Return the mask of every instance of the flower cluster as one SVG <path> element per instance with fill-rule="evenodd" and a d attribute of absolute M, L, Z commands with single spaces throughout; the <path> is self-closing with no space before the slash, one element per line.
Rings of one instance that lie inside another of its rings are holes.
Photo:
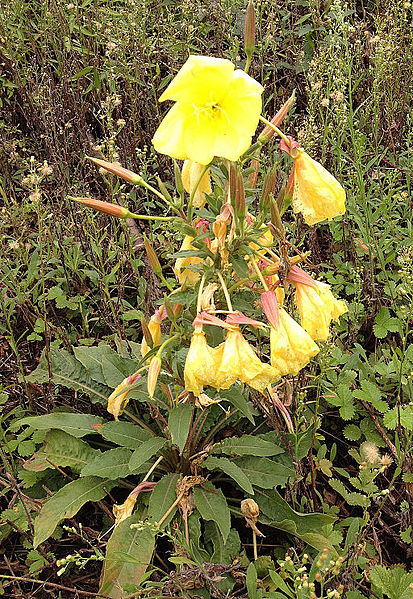
<path fill-rule="evenodd" d="M 183 234 L 183 241 L 173 269 L 178 285 L 176 289 L 164 278 L 161 265 L 149 241 L 145 237 L 145 248 L 155 273 L 171 292 L 147 324 L 143 323 L 144 336 L 141 347 L 143 368 L 119 385 L 109 399 L 108 409 L 117 419 L 128 400 L 129 392 L 143 370 L 148 369 L 148 392 L 153 397 L 164 359 L 162 355 L 167 345 L 174 340 L 185 343 L 188 338 L 188 329 L 180 319 L 185 306 L 173 302 L 175 292 L 196 288 L 196 305 L 191 306 L 193 328 L 183 373 L 176 377 L 178 397 L 192 398 L 196 405 L 204 406 L 214 402 L 204 392 L 204 388 L 227 389 L 237 383 L 242 383 L 261 393 L 274 394 L 272 385 L 288 375 L 296 376 L 320 350 L 318 343 L 326 341 L 330 332 L 330 324 L 347 311 L 345 302 L 334 298 L 329 285 L 319 282 L 297 265 L 306 258 L 290 244 L 281 218 L 290 205 L 310 226 L 345 213 L 345 191 L 338 181 L 320 164 L 311 158 L 298 143 L 278 129 L 294 101 L 293 95 L 270 121 L 261 116 L 263 87 L 245 72 L 237 68 L 228 60 L 203 56 L 191 56 L 160 97 L 160 101 L 172 100 L 174 104 L 154 134 L 153 145 L 157 151 L 184 162 L 180 172 L 175 168 L 179 198 L 173 198 L 160 180 L 158 190 L 149 185 L 138 175 L 116 164 L 94 159 L 95 163 L 134 185 L 142 186 L 163 200 L 170 214 L 159 216 L 134 214 L 125 208 L 78 197 L 81 203 L 117 217 L 159 221 L 172 221 Z M 294 162 L 287 181 L 276 196 L 276 169 L 271 169 L 264 180 L 257 214 L 253 214 L 260 151 L 276 135 L 281 138 L 280 149 Z M 255 307 L 261 305 L 263 320 L 255 320 L 235 308 L 239 290 L 255 294 Z M 299 322 L 287 312 L 285 298 L 292 289 Z M 223 329 L 226 337 L 220 343 L 208 343 L 213 326 Z M 269 356 L 257 353 L 255 331 L 260 331 L 260 340 L 269 343 Z M 168 338 L 162 342 L 162 323 L 167 318 L 170 322 Z M 249 150 L 260 119 L 266 126 Z M 242 169 L 247 161 L 251 163 L 245 176 Z M 185 192 L 188 196 L 186 211 L 184 207 Z M 222 293 L 215 303 L 214 293 Z M 292 247 L 296 255 L 288 255 Z"/>

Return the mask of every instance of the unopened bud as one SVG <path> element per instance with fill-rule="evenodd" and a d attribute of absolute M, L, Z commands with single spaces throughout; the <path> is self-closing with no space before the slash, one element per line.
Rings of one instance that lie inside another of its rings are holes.
<path fill-rule="evenodd" d="M 149 366 L 147 378 L 147 388 L 149 396 L 153 398 L 156 386 L 162 363 L 161 358 L 156 354 L 152 359 Z"/>
<path fill-rule="evenodd" d="M 151 266 L 155 274 L 159 275 L 162 274 L 162 271 L 160 263 L 157 257 L 155 252 L 146 236 L 144 234 L 144 243 L 146 252 Z"/>
<path fill-rule="evenodd" d="M 278 235 L 281 239 L 285 236 L 285 230 L 281 220 L 281 218 L 277 203 L 273 198 L 270 205 L 271 211 L 271 223 L 276 231 Z"/>
<path fill-rule="evenodd" d="M 250 1 L 247 6 L 245 26 L 244 35 L 245 51 L 248 57 L 250 57 L 254 51 L 255 47 L 255 12 L 253 2 Z"/>
<path fill-rule="evenodd" d="M 153 347 L 153 339 L 151 333 L 145 320 L 143 319 L 142 318 L 141 323 L 141 324 L 143 335 L 147 345 L 151 348 Z"/>
<path fill-rule="evenodd" d="M 174 159 L 174 169 L 175 183 L 176 189 L 179 195 L 183 197 L 184 191 L 184 187 L 181 174 L 181 171 L 176 161 Z"/>
<path fill-rule="evenodd" d="M 174 313 L 173 308 L 168 298 L 165 295 L 164 300 L 164 304 L 165 308 L 168 318 L 171 322 L 175 321 L 176 318 Z"/>
<path fill-rule="evenodd" d="M 184 306 L 180 304 L 175 304 L 173 308 L 173 311 L 175 319 L 177 319 L 182 315 L 184 308 Z"/>
<path fill-rule="evenodd" d="M 140 185 L 144 182 L 141 176 L 123 167 L 116 163 L 107 162 L 107 161 L 87 156 L 87 158 L 93 162 L 100 167 L 120 177 L 130 183 L 134 185 Z"/>
<path fill-rule="evenodd" d="M 238 184 L 238 176 L 237 167 L 235 163 L 231 162 L 229 168 L 229 193 L 232 205 L 235 206 Z"/>
<path fill-rule="evenodd" d="M 273 117 L 270 122 L 275 126 L 278 127 L 284 119 L 288 113 L 295 101 L 295 89 L 290 97 Z M 275 131 L 267 124 L 261 133 L 258 138 L 258 141 L 264 144 L 268 142 L 273 136 Z"/>
<path fill-rule="evenodd" d="M 157 179 L 159 189 L 164 197 L 170 202 L 172 202 L 172 198 L 167 189 L 165 185 L 158 176 Z"/>
<path fill-rule="evenodd" d="M 107 202 L 102 201 L 89 198 L 84 198 L 68 196 L 68 198 L 95 210 L 119 218 L 124 219 L 129 217 L 132 215 L 128 209 L 118 205 Z"/>
<path fill-rule="evenodd" d="M 264 179 L 261 197 L 260 200 L 260 211 L 266 215 L 270 208 L 271 196 L 274 194 L 277 175 L 277 172 L 275 166 L 267 174 Z"/>

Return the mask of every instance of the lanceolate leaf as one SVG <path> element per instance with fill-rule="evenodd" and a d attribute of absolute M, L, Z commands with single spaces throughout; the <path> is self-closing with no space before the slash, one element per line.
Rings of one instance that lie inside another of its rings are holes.
<path fill-rule="evenodd" d="M 80 346 L 73 349 L 76 359 L 88 370 L 92 379 L 98 382 L 114 388 L 125 378 L 137 370 L 137 361 L 127 357 L 123 357 L 106 344 L 98 344 L 100 345 L 90 347 Z"/>
<path fill-rule="evenodd" d="M 204 520 L 211 520 L 216 522 L 223 537 L 225 543 L 228 537 L 230 529 L 230 511 L 226 500 L 221 490 L 216 489 L 210 482 L 206 482 L 202 487 L 194 487 L 194 499 L 195 505 Z"/>
<path fill-rule="evenodd" d="M 202 465 L 211 471 L 220 470 L 231 477 L 243 490 L 252 495 L 254 494 L 254 492 L 250 481 L 241 468 L 227 458 L 218 458 L 210 455 L 203 463 Z"/>
<path fill-rule="evenodd" d="M 215 445 L 213 453 L 217 453 L 219 452 L 227 454 L 261 456 L 272 456 L 283 453 L 284 450 L 273 443 L 252 435 L 244 435 L 238 438 L 236 437 L 230 437 Z"/>
<path fill-rule="evenodd" d="M 35 534 L 34 541 L 34 548 L 49 538 L 53 533 L 57 525 L 64 519 L 74 516 L 87 501 L 100 501 L 113 486 L 111 482 L 106 479 L 95 477 L 85 477 L 72 481 L 62 488 L 54 495 L 46 501 L 41 510 L 34 523 Z"/>
<path fill-rule="evenodd" d="M 68 351 L 61 349 L 51 349 L 49 353 L 50 366 L 54 384 L 62 385 L 80 392 L 87 394 L 93 402 L 105 402 L 113 389 L 103 384 L 92 379 L 88 370 Z M 39 364 L 35 371 L 25 378 L 31 382 L 42 383 L 49 382 L 49 371 L 48 362 L 44 351 L 41 356 Z"/>
<path fill-rule="evenodd" d="M 154 523 L 159 521 L 176 500 L 176 486 L 179 478 L 179 474 L 175 473 L 166 475 L 159 481 L 151 493 L 149 501 L 148 515 Z M 163 527 L 170 522 L 176 511 L 176 507 L 164 522 Z"/>
<path fill-rule="evenodd" d="M 132 454 L 129 461 L 129 470 L 132 471 L 136 470 L 141 465 L 148 460 L 162 448 L 166 444 L 166 439 L 158 437 L 153 437 L 142 443 L 139 449 L 135 450 Z"/>
<path fill-rule="evenodd" d="M 103 419 L 99 417 L 91 415 L 65 412 L 66 413 L 55 413 L 38 416 L 30 416 L 22 419 L 15 423 L 14 427 L 28 425 L 35 429 L 39 430 L 58 429 L 66 432 L 75 437 L 79 438 L 89 434 L 97 433 L 93 426 L 103 423 Z"/>
<path fill-rule="evenodd" d="M 168 427 L 171 434 L 172 440 L 173 443 L 178 446 L 181 453 L 185 446 L 187 439 L 192 418 L 193 408 L 190 404 L 180 404 L 169 412 Z"/>
<path fill-rule="evenodd" d="M 96 476 L 107 479 L 114 480 L 124 477 L 130 474 L 129 466 L 129 462 L 131 455 L 131 450 L 124 448 L 116 448 L 107 451 L 97 456 L 81 470 L 81 476 Z"/>
<path fill-rule="evenodd" d="M 314 513 L 306 514 L 299 513 L 292 509 L 277 491 L 256 489 L 255 500 L 258 504 L 261 512 L 259 521 L 270 525 L 290 533 L 303 540 L 316 549 L 321 550 L 326 546 L 334 557 L 337 553 L 329 540 L 320 532 L 324 526 L 334 523 L 336 517 L 331 515 Z"/>
<path fill-rule="evenodd" d="M 250 456 L 234 459 L 233 463 L 238 466 L 252 484 L 265 489 L 270 489 L 279 485 L 283 486 L 287 483 L 288 478 L 295 475 L 295 470 L 277 462 L 263 457 L 258 458 Z"/>
<path fill-rule="evenodd" d="M 229 564 L 239 555 L 241 548 L 241 541 L 238 533 L 233 527 L 231 530 L 225 544 L 216 522 L 209 521 L 205 525 L 205 538 L 206 542 L 212 541 L 214 548 L 214 552 L 210 559 L 211 563 L 225 564 Z"/>
<path fill-rule="evenodd" d="M 78 473 L 100 452 L 92 448 L 85 442 L 59 430 L 52 430 L 47 433 L 44 445 L 41 449 L 34 454 L 32 458 L 24 463 L 24 469 L 31 471 L 42 471 L 53 466 L 64 467 L 70 467 L 73 472 Z"/>
<path fill-rule="evenodd" d="M 113 421 L 105 424 L 101 427 L 99 427 L 99 433 L 107 440 L 130 449 L 136 449 L 140 447 L 142 443 L 150 438 L 151 434 L 145 429 L 137 425 L 127 422 Z"/>
<path fill-rule="evenodd" d="M 253 424 L 255 424 L 254 417 L 253 408 L 251 404 L 244 396 L 238 386 L 233 386 L 228 390 L 224 390 L 220 391 L 219 395 L 222 399 L 226 400 L 232 404 L 236 408 Z"/>
<path fill-rule="evenodd" d="M 121 586 L 133 584 L 137 585 L 145 572 L 153 554 L 154 546 L 154 535 L 147 527 L 142 530 L 130 528 L 131 524 L 137 523 L 141 518 L 141 514 L 133 514 L 115 528 L 107 544 L 106 551 L 106 557 L 102 572 L 99 591 L 102 595 L 106 595 L 114 599 L 120 599 L 125 596 Z M 126 560 L 125 555 L 131 559 Z"/>

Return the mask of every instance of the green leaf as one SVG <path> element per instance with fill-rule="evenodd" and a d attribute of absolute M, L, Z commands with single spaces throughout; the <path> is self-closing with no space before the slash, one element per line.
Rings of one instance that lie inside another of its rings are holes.
<path fill-rule="evenodd" d="M 349 424 L 344 427 L 343 433 L 346 439 L 350 441 L 356 441 L 360 439 L 362 434 L 360 429 L 357 425 L 353 424 Z"/>
<path fill-rule="evenodd" d="M 382 307 L 376 316 L 375 320 L 375 324 L 373 327 L 374 333 L 378 339 L 382 339 L 386 337 L 389 332 L 400 332 L 402 328 L 401 322 L 396 318 L 390 316 L 390 310 L 386 307 Z"/>
<path fill-rule="evenodd" d="M 258 595 L 257 594 L 257 572 L 255 567 L 253 563 L 251 562 L 248 567 L 246 575 L 246 585 L 249 599 L 257 599 Z"/>
<path fill-rule="evenodd" d="M 400 536 L 401 540 L 407 544 L 409 544 L 413 541 L 412 530 L 412 525 L 409 525 L 406 530 L 402 531 L 401 529 L 400 532 Z"/>
<path fill-rule="evenodd" d="M 142 443 L 139 449 L 135 450 L 132 454 L 129 461 L 129 470 L 134 471 L 147 461 L 163 447 L 166 443 L 166 439 L 158 437 L 153 437 Z"/>
<path fill-rule="evenodd" d="M 265 456 L 272 456 L 280 454 L 285 451 L 273 443 L 252 435 L 244 435 L 240 437 L 230 437 L 222 441 L 214 446 L 213 453 L 224 453 L 230 455 L 242 455 Z"/>
<path fill-rule="evenodd" d="M 148 440 L 152 436 L 149 432 L 138 425 L 127 422 L 115 421 L 111 421 L 98 428 L 99 432 L 105 439 L 123 447 L 126 447 L 130 449 L 136 449 L 140 447 L 143 442 Z"/>
<path fill-rule="evenodd" d="M 216 522 L 209 521 L 205 523 L 205 530 L 204 537 L 206 543 L 212 542 L 214 548 L 214 552 L 210 559 L 211 563 L 224 564 L 231 564 L 235 558 L 239 555 L 241 548 L 241 543 L 239 535 L 235 529 L 231 529 L 225 544 Z"/>
<path fill-rule="evenodd" d="M 88 476 L 90 475 L 114 480 L 130 475 L 129 462 L 131 455 L 131 451 L 128 449 L 119 447 L 107 451 L 97 456 L 81 470 L 81 476 Z"/>
<path fill-rule="evenodd" d="M 71 353 L 66 350 L 60 349 L 50 349 L 49 355 L 50 367 L 54 384 L 61 385 L 89 395 L 92 402 L 106 402 L 107 398 L 113 390 L 112 388 L 93 380 L 89 372 Z M 38 367 L 29 375 L 25 378 L 30 382 L 41 383 L 49 383 L 49 365 L 45 350 L 44 350 L 41 356 Z"/>
<path fill-rule="evenodd" d="M 370 381 L 366 380 L 362 380 L 361 385 L 362 389 L 357 390 L 353 392 L 353 396 L 361 400 L 372 404 L 375 409 L 383 413 L 388 410 L 388 406 L 387 402 L 381 399 L 382 395 L 380 390 L 375 384 Z"/>
<path fill-rule="evenodd" d="M 63 431 L 55 430 L 51 430 L 46 435 L 44 446 L 32 456 L 32 458 L 24 462 L 23 466 L 26 470 L 38 472 L 55 466 L 60 467 L 70 467 L 73 472 L 79 473 L 83 467 L 91 461 L 99 452 L 91 448 L 87 443 L 68 434 Z"/>
<path fill-rule="evenodd" d="M 136 523 L 141 519 L 141 515 L 136 513 L 120 523 L 114 530 L 107 544 L 106 555 L 102 571 L 99 590 L 102 595 L 106 595 L 114 599 L 121 599 L 125 596 L 122 587 L 132 583 L 138 585 L 145 572 L 153 554 L 155 541 L 153 534 L 149 528 L 139 530 L 135 528 L 131 529 L 130 525 Z"/>
<path fill-rule="evenodd" d="M 107 491 L 111 489 L 113 485 L 110 481 L 96 477 L 85 477 L 72 481 L 59 490 L 58 492 L 45 502 L 41 510 L 34 523 L 34 547 L 35 549 L 43 542 L 50 537 L 59 523 L 66 518 L 70 518 L 76 514 L 84 504 L 90 501 L 99 501 L 105 496 Z"/>
<path fill-rule="evenodd" d="M 352 392 L 347 384 L 339 384 L 336 389 L 331 389 L 325 394 L 325 398 L 330 404 L 334 406 L 339 407 L 339 411 L 340 415 L 344 420 L 348 420 L 352 419 L 355 413 L 355 407 Z"/>
<path fill-rule="evenodd" d="M 176 500 L 176 486 L 179 479 L 179 474 L 174 473 L 172 474 L 168 474 L 161 478 L 156 485 L 150 495 L 148 511 L 148 516 L 151 517 L 154 522 L 159 522 L 159 521 Z M 177 509 L 175 508 L 161 526 L 164 527 L 171 521 Z"/>
<path fill-rule="evenodd" d="M 253 424 L 255 424 L 253 409 L 251 404 L 244 396 L 241 391 L 240 387 L 237 385 L 233 385 L 230 390 L 224 390 L 220 391 L 219 396 L 224 400 L 228 401 L 233 407 L 237 409 Z"/>
<path fill-rule="evenodd" d="M 88 371 L 92 379 L 115 389 L 117 385 L 121 383 L 123 379 L 135 372 L 137 368 L 136 360 L 126 357 L 122 357 L 107 344 L 100 344 L 97 346 L 88 347 L 82 346 L 74 347 L 73 351 L 76 358 Z"/>
<path fill-rule="evenodd" d="M 250 456 L 233 459 L 233 463 L 237 465 L 253 485 L 267 489 L 271 489 L 278 485 L 284 486 L 289 478 L 295 476 L 295 470 L 292 469 L 284 465 L 263 457 L 258 458 Z"/>
<path fill-rule="evenodd" d="M 391 569 L 376 565 L 369 572 L 369 577 L 374 589 L 384 594 L 390 599 L 411 599 L 412 595 L 410 584 L 413 584 L 413 572 L 407 573 L 402 567 L 395 567 Z"/>
<path fill-rule="evenodd" d="M 193 408 L 190 404 L 181 403 L 170 411 L 168 419 L 168 427 L 172 438 L 172 442 L 177 445 L 181 453 L 185 446 L 188 436 L 190 425 L 192 420 Z"/>
<path fill-rule="evenodd" d="M 77 438 L 90 434 L 97 433 L 93 427 L 102 423 L 104 418 L 91 415 L 65 412 L 55 413 L 38 416 L 32 416 L 26 417 L 14 423 L 13 429 L 24 425 L 28 425 L 33 428 L 39 430 L 59 429 Z"/>
<path fill-rule="evenodd" d="M 329 550 L 331 555 L 335 557 L 337 553 L 330 541 L 324 535 L 320 533 L 324 526 L 335 523 L 336 517 L 328 514 L 320 514 L 316 513 L 304 514 L 299 513 L 292 509 L 277 491 L 256 489 L 255 500 L 259 505 L 261 514 L 259 518 L 260 523 L 268 524 L 293 535 L 301 539 L 316 549 L 321 550 L 326 546 Z"/>
<path fill-rule="evenodd" d="M 254 492 L 250 481 L 246 475 L 241 469 L 241 468 L 227 458 L 218 458 L 210 455 L 202 464 L 206 468 L 211 471 L 220 470 L 232 478 L 243 490 L 252 495 L 254 494 Z"/>
<path fill-rule="evenodd" d="M 330 479 L 329 482 L 330 486 L 344 498 L 349 505 L 356 505 L 362 507 L 366 507 L 370 504 L 368 499 L 365 494 L 354 492 L 350 492 L 346 489 L 344 484 L 340 480 L 336 479 Z"/>
<path fill-rule="evenodd" d="M 225 543 L 227 540 L 230 530 L 230 511 L 228 507 L 227 502 L 221 490 L 217 490 L 210 482 L 205 482 L 203 487 L 194 487 L 194 499 L 195 505 L 204 520 L 211 520 L 216 522 L 223 537 Z"/>
<path fill-rule="evenodd" d="M 390 429 L 394 429 L 398 426 L 400 417 L 400 425 L 410 431 L 413 431 L 413 406 L 411 405 L 400 406 L 396 406 L 390 410 L 385 414 L 383 418 L 383 422 L 386 427 Z"/>
<path fill-rule="evenodd" d="M 278 573 L 272 570 L 271 569 L 269 573 L 272 580 L 276 586 L 276 588 L 281 590 L 288 596 L 293 599 L 294 599 L 295 596 L 291 590 Z"/>

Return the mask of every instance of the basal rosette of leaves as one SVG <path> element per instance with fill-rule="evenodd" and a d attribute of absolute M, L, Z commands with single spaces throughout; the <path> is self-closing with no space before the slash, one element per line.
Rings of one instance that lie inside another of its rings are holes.
<path fill-rule="evenodd" d="M 232 519 L 240 518 L 253 540 L 254 558 L 258 558 L 256 538 L 274 527 L 297 537 L 317 551 L 327 548 L 333 557 L 337 553 L 329 537 L 335 517 L 324 514 L 301 514 L 291 507 L 277 490 L 298 477 L 287 444 L 302 438 L 302 457 L 308 452 L 310 437 L 295 428 L 293 418 L 277 391 L 277 386 L 306 367 L 330 333 L 330 325 L 348 311 L 345 302 L 334 297 L 331 287 L 310 276 L 305 253 L 291 244 L 282 220 L 299 212 L 309 226 L 344 213 L 345 192 L 339 182 L 278 127 L 293 104 L 293 96 L 270 121 L 261 115 L 263 86 L 227 60 L 203 56 L 191 56 L 159 99 L 174 102 L 152 139 L 156 150 L 185 163 L 175 163 L 175 192 L 171 192 L 171 180 L 153 187 L 139 175 L 114 163 L 92 158 L 97 165 L 156 196 L 164 205 L 163 215 L 135 214 L 129 208 L 87 198 L 72 198 L 89 207 L 121 219 L 131 218 L 162 224 L 182 245 L 167 264 L 162 264 L 155 249 L 145 237 L 145 247 L 150 264 L 164 287 L 164 295 L 148 323 L 142 323 L 143 336 L 141 346 L 118 339 L 118 352 L 106 344 L 74 348 L 74 355 L 62 349 L 49 352 L 55 383 L 74 389 L 107 406 L 108 418 L 65 412 L 23 419 L 19 424 L 47 432 L 44 445 L 24 466 L 41 477 L 48 468 L 70 468 L 73 479 L 46 501 L 35 521 L 35 547 L 46 541 L 65 518 L 72 518 L 87 501 L 99 501 L 117 487 L 112 538 L 108 543 L 100 593 L 119 598 L 119 585 L 139 584 L 151 560 L 158 534 L 181 546 L 186 562 L 229 563 L 242 552 L 240 534 L 231 525 Z M 261 181 L 257 180 L 258 166 L 268 141 L 276 135 L 281 139 L 280 152 L 273 156 L 274 165 Z M 292 170 L 278 193 L 274 192 L 276 176 L 282 155 L 292 160 Z M 276 432 L 268 424 L 257 433 L 253 430 L 262 415 L 277 414 L 284 430 Z M 45 357 L 28 380 L 42 382 L 49 380 Z M 245 499 L 253 500 L 256 511 L 249 517 L 240 507 Z M 251 146 L 260 120 L 266 126 Z"/>

